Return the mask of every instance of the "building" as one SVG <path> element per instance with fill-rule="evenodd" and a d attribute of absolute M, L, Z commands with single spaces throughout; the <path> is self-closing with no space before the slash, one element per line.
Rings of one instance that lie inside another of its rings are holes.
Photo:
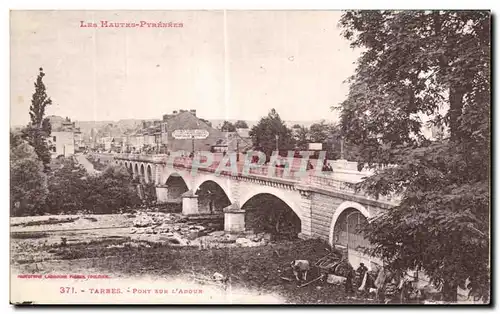
<path fill-rule="evenodd" d="M 137 152 L 141 150 L 144 146 L 144 136 L 140 128 L 131 132 L 127 137 L 126 147 L 128 147 L 129 152 Z"/>
<path fill-rule="evenodd" d="M 124 134 L 127 134 L 127 130 L 114 123 L 109 123 L 97 130 L 92 130 L 91 138 L 94 144 L 94 148 L 103 151 L 110 152 L 112 151 L 117 152 L 121 152 L 123 144 L 122 143 Z"/>
<path fill-rule="evenodd" d="M 196 110 L 180 110 L 179 112 L 175 111 L 171 115 L 164 115 L 163 125 L 163 129 L 167 135 L 162 136 L 163 143 L 169 151 L 177 151 L 181 150 L 189 152 L 193 151 L 211 151 L 212 149 L 218 142 L 226 140 L 225 134 L 209 125 L 208 123 L 197 117 Z M 174 138 L 173 133 L 177 130 L 205 130 L 208 134 L 207 138 L 203 139 L 184 139 Z M 165 116 L 168 118 L 165 120 Z"/>
<path fill-rule="evenodd" d="M 131 153 L 147 152 L 148 153 L 166 153 L 170 151 L 211 151 L 216 152 L 239 151 L 243 152 L 250 148 L 252 143 L 248 133 L 249 129 L 239 129 L 235 132 L 227 133 L 214 128 L 210 125 L 208 121 L 197 117 L 196 110 L 181 110 L 174 111 L 170 114 L 164 114 L 161 120 L 144 120 L 139 128 L 129 130 L 122 136 L 123 142 L 121 146 L 121 151 Z M 182 131 L 191 130 L 205 131 L 209 135 L 205 138 L 184 138 L 174 137 L 173 135 L 176 130 Z"/>
<path fill-rule="evenodd" d="M 74 137 L 74 133 L 70 131 L 52 131 L 50 139 L 51 155 L 52 158 L 56 158 L 60 156 L 68 157 L 74 154 L 75 152 Z"/>
<path fill-rule="evenodd" d="M 51 124 L 51 136 L 49 137 L 48 142 L 51 152 L 51 157 L 54 158 L 61 156 L 67 157 L 73 155 L 75 152 L 75 133 L 82 135 L 79 129 L 75 127 L 75 123 L 68 118 L 65 119 L 61 117 L 57 116 L 48 116 L 49 120 Z M 78 140 L 79 140 L 78 134 L 77 136 Z"/>
<path fill-rule="evenodd" d="M 132 131 L 126 136 L 124 146 L 127 152 L 140 152 L 163 153 L 170 151 L 182 151 L 190 152 L 194 149 L 196 151 L 221 151 L 236 150 L 238 145 L 234 134 L 230 136 L 214 128 L 205 120 L 198 118 L 196 114 L 196 110 L 179 110 L 171 113 L 163 115 L 162 120 L 155 120 L 143 121 L 141 128 Z M 173 133 L 177 130 L 202 130 L 207 131 L 208 137 L 203 139 L 179 138 L 174 138 Z M 247 141 L 241 137 L 239 141 L 243 147 L 247 146 Z M 238 137 L 237 132 L 233 133 Z"/>
<path fill-rule="evenodd" d="M 80 152 L 84 150 L 85 150 L 86 147 L 83 135 L 80 129 L 81 128 L 75 128 L 74 134 L 75 150 Z"/>
<path fill-rule="evenodd" d="M 109 136 L 103 136 L 105 137 L 100 137 L 99 140 L 100 147 L 107 151 L 111 150 L 114 139 L 113 137 Z"/>
<path fill-rule="evenodd" d="M 229 152 L 227 151 L 245 152 L 252 148 L 252 143 L 251 139 L 248 134 L 249 129 L 237 129 L 237 132 L 222 132 L 224 139 L 219 140 L 213 147 L 213 152 Z"/>

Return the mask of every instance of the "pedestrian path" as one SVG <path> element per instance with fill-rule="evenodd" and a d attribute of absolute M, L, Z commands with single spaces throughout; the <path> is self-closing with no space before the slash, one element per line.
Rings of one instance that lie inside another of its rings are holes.
<path fill-rule="evenodd" d="M 79 164 L 81 164 L 89 174 L 94 174 L 97 172 L 94 168 L 93 164 L 82 154 L 77 154 L 79 155 L 75 155 L 75 157 Z"/>

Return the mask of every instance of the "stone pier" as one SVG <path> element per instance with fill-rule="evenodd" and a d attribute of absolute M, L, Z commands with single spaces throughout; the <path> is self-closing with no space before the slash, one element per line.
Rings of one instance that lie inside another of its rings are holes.
<path fill-rule="evenodd" d="M 198 201 L 198 195 L 197 195 L 191 190 L 182 194 L 182 214 L 185 215 L 197 215 L 199 214 Z"/>
<path fill-rule="evenodd" d="M 156 185 L 156 190 L 157 202 L 162 204 L 167 202 L 168 200 L 168 186 L 166 185 Z"/>
<path fill-rule="evenodd" d="M 245 211 L 240 208 L 239 204 L 236 203 L 224 208 L 224 228 L 225 232 L 233 233 L 237 233 L 245 231 Z"/>

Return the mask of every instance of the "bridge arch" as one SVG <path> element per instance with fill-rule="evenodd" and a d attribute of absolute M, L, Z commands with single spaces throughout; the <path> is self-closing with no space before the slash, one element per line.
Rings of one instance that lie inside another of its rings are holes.
<path fill-rule="evenodd" d="M 146 167 L 146 174 L 145 179 L 146 183 L 150 183 L 154 182 L 153 173 L 152 168 L 150 164 L 149 163 Z"/>
<path fill-rule="evenodd" d="M 145 180 L 145 168 L 144 163 L 141 163 L 139 168 L 140 170 L 140 172 L 139 172 L 141 180 Z"/>
<path fill-rule="evenodd" d="M 134 177 L 138 177 L 140 175 L 139 172 L 138 163 L 134 163 L 134 172 L 133 170 Z"/>
<path fill-rule="evenodd" d="M 201 186 L 203 184 L 208 181 L 211 181 L 216 183 L 223 191 L 231 203 L 233 201 L 231 196 L 231 192 L 229 179 L 225 179 L 218 176 L 213 175 L 209 174 L 211 175 L 198 175 L 195 180 L 195 182 L 193 186 L 193 191 L 197 192 Z"/>
<path fill-rule="evenodd" d="M 198 208 L 201 213 L 222 213 L 223 209 L 231 205 L 230 193 L 229 195 L 230 190 L 225 190 L 224 186 L 224 182 L 221 182 L 221 180 L 210 180 L 214 178 L 206 178 L 193 190 L 198 197 Z"/>
<path fill-rule="evenodd" d="M 160 183 L 167 185 L 168 185 L 169 180 L 170 180 L 173 178 L 178 178 L 182 179 L 182 180 L 187 187 L 188 190 L 192 190 L 193 186 L 191 180 L 189 180 L 189 178 L 182 174 L 182 172 L 177 171 L 173 171 L 168 173 L 161 177 L 164 179 L 160 179 Z"/>
<path fill-rule="evenodd" d="M 303 215 L 301 210 L 300 203 L 294 200 L 290 197 L 282 190 L 273 187 L 265 186 L 259 186 L 253 188 L 245 194 L 244 193 L 240 199 L 240 205 L 242 209 L 246 202 L 255 196 L 259 194 L 270 194 L 276 197 L 282 201 L 289 206 L 292 210 L 302 221 Z"/>
<path fill-rule="evenodd" d="M 131 174 L 133 173 L 132 166 L 129 162 L 126 161 L 125 160 L 124 165 L 128 173 Z"/>
<path fill-rule="evenodd" d="M 370 212 L 362 205 L 356 202 L 346 201 L 338 206 L 333 215 L 330 228 L 329 237 L 329 242 L 330 246 L 333 246 L 335 241 L 334 235 L 335 227 L 341 216 L 345 211 L 350 210 L 358 211 L 366 219 L 370 219 L 372 216 Z"/>
<path fill-rule="evenodd" d="M 185 179 L 180 173 L 176 172 L 170 172 L 166 178 L 165 181 L 161 182 L 167 186 L 167 198 L 169 201 L 182 202 L 182 194 L 190 190 L 191 190 L 191 186 L 190 181 Z"/>
<path fill-rule="evenodd" d="M 256 232 L 267 232 L 278 239 L 292 239 L 297 238 L 302 231 L 304 226 L 303 219 L 300 209 L 296 206 L 295 202 L 291 200 L 285 195 L 281 194 L 278 196 L 267 190 L 260 193 L 255 193 L 242 203 L 241 209 L 245 210 L 245 227 Z"/>

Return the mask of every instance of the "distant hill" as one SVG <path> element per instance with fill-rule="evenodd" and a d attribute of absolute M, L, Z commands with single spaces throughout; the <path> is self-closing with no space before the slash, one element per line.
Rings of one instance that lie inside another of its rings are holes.
<path fill-rule="evenodd" d="M 100 129 L 104 127 L 110 123 L 113 123 L 113 121 L 75 121 L 75 126 L 80 128 L 81 132 L 84 134 L 90 134 L 90 133 L 93 128 L 98 129 Z"/>
<path fill-rule="evenodd" d="M 102 129 L 110 124 L 124 130 L 130 129 L 134 129 L 142 124 L 142 121 L 144 121 L 147 119 L 123 119 L 125 120 L 113 121 L 75 121 L 76 126 L 79 127 L 83 134 L 90 134 L 91 130 L 94 128 L 98 130 Z"/>
<path fill-rule="evenodd" d="M 90 134 L 91 130 L 94 128 L 98 130 L 103 128 L 110 124 L 114 125 L 121 129 L 133 129 L 142 124 L 142 121 L 148 121 L 148 119 L 124 119 L 126 120 L 112 121 L 81 121 L 75 120 L 75 126 L 80 128 L 81 132 L 85 134 Z M 12 125 L 10 128 L 13 130 L 19 129 L 25 127 L 25 125 Z"/>
<path fill-rule="evenodd" d="M 117 121 L 79 121 L 75 120 L 76 127 L 79 127 L 83 134 L 90 134 L 91 130 L 94 128 L 98 130 L 102 129 L 108 125 L 111 124 L 123 130 L 131 129 L 135 129 L 141 125 L 142 121 L 148 121 L 153 119 L 125 119 Z M 309 128 L 312 124 L 321 122 L 321 120 L 312 120 L 310 121 L 285 121 L 286 126 L 291 127 L 296 124 L 302 125 Z M 226 119 L 207 119 L 211 122 L 213 127 L 216 128 L 223 123 Z M 258 123 L 258 120 L 245 120 L 250 128 L 251 128 Z M 238 119 L 229 119 L 230 123 L 235 123 Z M 11 129 L 15 129 L 22 126 L 11 126 Z M 333 121 L 326 120 L 327 123 Z"/>
<path fill-rule="evenodd" d="M 313 124 L 315 123 L 319 123 L 323 120 L 300 121 L 286 121 L 285 119 L 285 123 L 290 129 L 293 125 L 298 124 L 302 126 L 309 127 Z M 212 123 L 213 127 L 217 127 L 220 125 L 222 125 L 225 120 L 223 119 L 210 119 L 208 120 Z M 254 120 L 245 120 L 250 128 L 251 128 L 259 122 L 260 121 Z M 228 121 L 232 123 L 234 123 L 239 120 L 235 119 L 229 119 Z M 325 120 L 325 122 L 329 123 L 333 123 L 335 121 Z"/>

